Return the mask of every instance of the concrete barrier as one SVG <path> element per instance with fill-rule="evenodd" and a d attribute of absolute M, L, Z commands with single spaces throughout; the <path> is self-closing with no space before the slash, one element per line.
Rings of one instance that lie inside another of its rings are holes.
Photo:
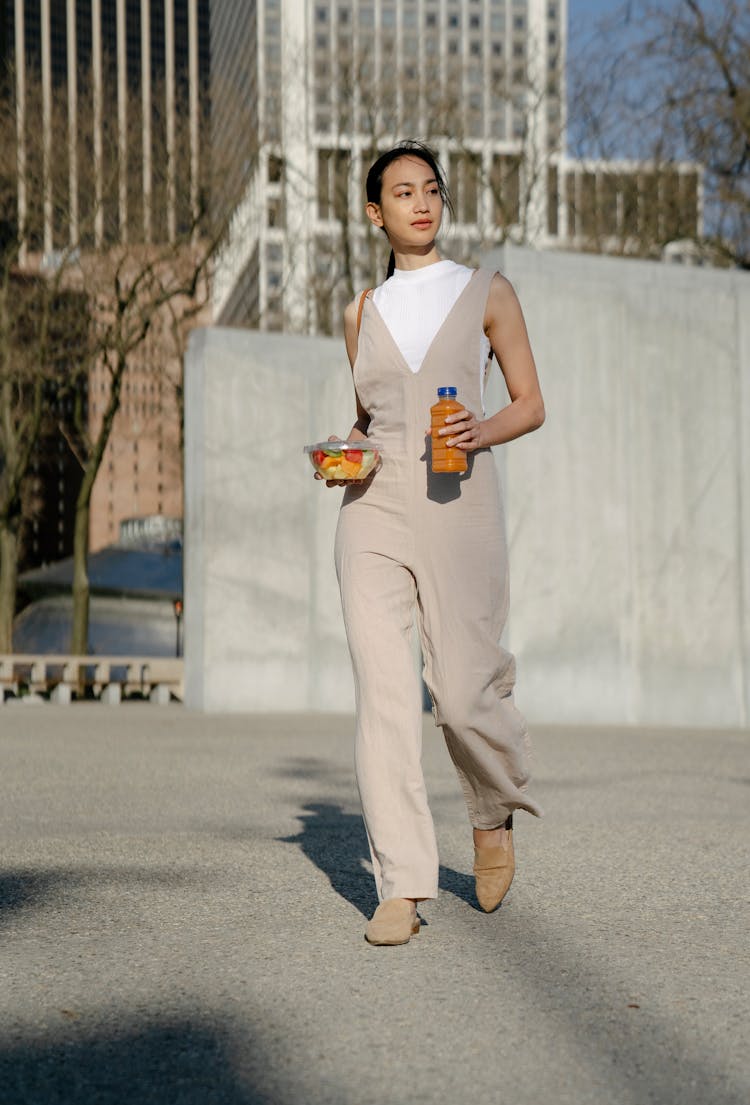
<path fill-rule="evenodd" d="M 184 661 L 180 658 L 153 657 L 13 653 L 0 655 L 0 706 L 5 702 L 5 690 L 10 693 L 9 701 L 15 701 L 22 687 L 35 700 L 48 693 L 51 701 L 61 704 L 70 704 L 75 696 L 91 692 L 103 702 L 118 705 L 124 695 L 148 695 L 152 701 L 169 701 L 172 695 L 179 700 L 183 699 L 184 686 L 183 681 Z"/>
<path fill-rule="evenodd" d="M 332 559 L 332 543 L 341 493 L 315 481 L 302 445 L 335 434 L 347 435 L 353 421 L 353 389 L 342 341 L 222 329 L 206 329 L 193 332 L 186 360 L 185 393 L 185 637 L 186 705 L 208 710 L 347 710 L 353 707 L 350 668 Z"/>
<path fill-rule="evenodd" d="M 633 261 L 508 249 L 486 259 L 510 276 L 521 297 L 541 374 L 549 417 L 542 431 L 494 451 L 506 488 L 513 598 L 507 640 L 519 660 L 518 702 L 532 721 L 745 726 L 750 721 L 750 280 L 747 275 Z M 208 328 L 193 333 L 186 361 L 185 701 L 202 710 L 351 710 L 354 697 L 332 561 L 332 541 L 341 492 L 315 483 L 302 444 L 349 430 L 353 417 L 353 389 L 342 341 Z M 505 401 L 495 369 L 487 411 Z"/>
<path fill-rule="evenodd" d="M 505 448 L 512 591 L 509 641 L 519 660 L 519 698 L 531 716 L 551 721 L 744 726 L 750 724 L 750 278 L 747 274 L 616 259 L 509 249 L 494 259 L 508 273 L 522 299 L 550 413 L 542 431 Z"/>

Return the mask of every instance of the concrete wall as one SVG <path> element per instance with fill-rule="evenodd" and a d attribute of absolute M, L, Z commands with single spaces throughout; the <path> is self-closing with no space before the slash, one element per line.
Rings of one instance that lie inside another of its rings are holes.
<path fill-rule="evenodd" d="M 486 259 L 511 277 L 524 307 L 547 401 L 548 419 L 542 431 L 495 451 L 506 487 L 513 592 L 507 642 L 519 658 L 518 702 L 532 720 L 694 725 L 749 725 L 750 713 L 750 279 L 743 274 L 512 249 Z M 340 492 L 315 483 L 301 445 L 349 429 L 353 408 L 351 379 L 341 341 L 213 329 L 195 332 L 187 355 L 186 377 L 186 701 L 203 710 L 351 710 L 352 690 L 331 551 Z M 487 410 L 504 401 L 497 371 Z"/>
<path fill-rule="evenodd" d="M 186 358 L 185 645 L 187 705 L 209 710 L 352 710 L 351 674 L 332 559 L 332 543 L 341 493 L 315 481 L 302 445 L 334 433 L 346 436 L 353 421 L 353 386 L 342 342 L 331 339 L 314 339 L 218 328 L 195 331 Z"/>

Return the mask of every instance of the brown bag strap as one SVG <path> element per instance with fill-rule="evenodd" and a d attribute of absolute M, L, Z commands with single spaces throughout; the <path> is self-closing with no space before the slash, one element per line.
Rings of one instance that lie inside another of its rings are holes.
<path fill-rule="evenodd" d="M 359 335 L 365 300 L 367 296 L 372 289 L 368 288 L 361 294 L 358 307 L 357 318 L 357 335 Z"/>

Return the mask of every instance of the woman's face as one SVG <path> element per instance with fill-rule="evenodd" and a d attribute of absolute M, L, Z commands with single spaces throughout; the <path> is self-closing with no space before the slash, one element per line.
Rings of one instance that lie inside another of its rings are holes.
<path fill-rule="evenodd" d="M 380 204 L 368 203 L 366 209 L 368 216 L 374 225 L 384 228 L 392 247 L 396 250 L 400 248 L 430 247 L 440 227 L 443 209 L 443 202 L 434 173 L 428 164 L 418 157 L 404 156 L 392 162 L 383 173 Z"/>

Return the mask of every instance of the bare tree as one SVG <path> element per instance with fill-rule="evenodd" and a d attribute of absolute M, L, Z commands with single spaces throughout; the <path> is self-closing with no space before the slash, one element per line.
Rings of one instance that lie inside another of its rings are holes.
<path fill-rule="evenodd" d="M 69 442 L 81 466 L 83 476 L 76 503 L 73 556 L 74 560 L 72 651 L 78 654 L 87 652 L 89 593 L 87 562 L 91 495 L 122 399 L 123 385 L 132 360 L 154 329 L 168 323 L 179 331 L 202 310 L 207 298 L 207 268 L 212 251 L 207 240 L 192 241 L 192 235 L 186 232 L 185 239 L 161 246 L 117 246 L 102 254 L 81 259 L 81 283 L 91 310 L 87 360 L 79 361 L 78 373 L 88 376 L 94 366 L 105 375 L 106 389 L 99 417 L 92 419 L 80 398 L 81 390 L 71 376 L 75 412 Z M 166 360 L 173 350 L 161 348 Z"/>
<path fill-rule="evenodd" d="M 210 263 L 226 230 L 226 220 L 209 201 L 213 175 L 219 167 L 204 155 L 198 186 L 192 176 L 187 113 L 177 115 L 186 121 L 176 134 L 175 167 L 170 171 L 168 158 L 157 151 L 152 157 L 150 198 L 151 210 L 140 225 L 137 217 L 125 240 L 120 225 L 113 225 L 105 237 L 110 243 L 107 248 L 83 250 L 71 282 L 84 293 L 90 312 L 87 358 L 79 363 L 79 373 L 88 378 L 94 366 L 105 379 L 105 393 L 96 417 L 77 403 L 70 444 L 81 466 L 82 480 L 76 504 L 73 553 L 74 561 L 72 651 L 79 654 L 87 651 L 89 595 L 87 560 L 92 492 L 120 406 L 128 369 L 150 340 L 157 351 L 161 383 L 174 390 L 181 413 L 181 356 L 188 331 L 208 306 Z M 143 191 L 133 187 L 142 205 L 148 201 Z M 74 396 L 81 394 L 73 376 L 70 381 Z M 105 139 L 119 140 L 120 135 L 105 131 Z M 143 169 L 134 158 L 134 171 L 139 174 Z M 157 133 L 166 134 L 166 127 L 156 127 Z"/>
<path fill-rule="evenodd" d="M 2 211 L 17 212 L 20 181 L 26 197 L 27 221 L 8 234 L 10 258 L 25 259 L 25 273 L 34 267 L 34 283 L 41 305 L 34 343 L 22 343 L 24 355 L 13 362 L 25 371 L 23 389 L 15 383 L 16 421 L 15 440 L 23 442 L 9 487 L 12 501 L 6 510 L 0 502 L 0 542 L 6 542 L 2 559 L 9 580 L 0 595 L 8 647 L 18 539 L 2 538 L 4 516 L 17 523 L 20 488 L 28 472 L 29 449 L 41 422 L 45 387 L 51 382 L 72 413 L 59 426 L 80 466 L 82 477 L 75 510 L 72 652 L 87 653 L 89 594 L 87 563 L 91 495 L 122 399 L 128 371 L 147 343 L 159 334 L 158 364 L 168 387 L 180 390 L 181 380 L 170 373 L 176 355 L 175 338 L 184 346 L 185 333 L 207 304 L 210 261 L 225 232 L 226 220 L 208 202 L 212 183 L 208 173 L 220 172 L 205 150 L 196 179 L 196 155 L 188 111 L 176 111 L 177 127 L 172 130 L 157 108 L 165 96 L 155 94 L 149 124 L 150 144 L 144 145 L 143 103 L 131 90 L 123 113 L 108 109 L 99 97 L 115 84 L 80 75 L 78 86 L 77 145 L 60 151 L 61 168 L 52 169 L 49 158 L 33 156 L 33 127 L 27 123 L 22 133 L 23 165 L 15 154 L 22 146 L 15 128 L 18 118 L 11 97 L 3 98 L 3 112 L 9 127 L 11 158 L 2 175 L 9 187 Z M 0 300 L 8 318 L 0 323 L 13 335 L 21 324 L 18 296 L 8 295 Z M 93 372 L 104 381 L 95 413 L 85 394 Z M 49 371 L 61 358 L 49 346 L 51 334 L 58 335 L 65 352 L 65 373 Z M 58 310 L 61 295 L 81 307 L 73 322 Z M 38 81 L 26 79 L 26 106 L 38 92 Z M 57 248 L 42 256 L 33 247 L 51 238 Z M 4 442 L 6 457 L 16 456 Z M 75 156 L 75 177 L 69 170 Z"/>
<path fill-rule="evenodd" d="M 380 152 L 402 137 L 421 137 L 446 156 L 446 167 L 455 203 L 456 232 L 446 243 L 457 259 L 473 263 L 480 252 L 509 238 L 520 243 L 529 242 L 539 235 L 544 218 L 535 208 L 561 134 L 557 125 L 540 134 L 536 125 L 543 116 L 546 125 L 549 104 L 559 101 L 559 57 L 546 54 L 544 73 L 522 60 L 507 68 L 504 58 L 498 58 L 491 67 L 493 113 L 502 120 L 503 152 L 489 153 L 486 137 L 484 71 L 482 59 L 435 56 L 419 65 L 405 57 L 397 73 L 376 72 L 376 57 L 368 39 L 354 40 L 346 26 L 338 31 L 335 52 L 328 61 L 316 59 L 314 69 L 316 128 L 330 133 L 330 145 L 318 151 L 314 197 L 318 226 L 310 287 L 317 329 L 327 334 L 339 330 L 343 306 L 364 283 L 375 284 L 384 276 L 388 248 L 384 237 L 373 232 L 364 216 L 364 171 Z M 396 40 L 381 34 L 380 55 L 389 65 L 398 52 Z"/>
<path fill-rule="evenodd" d="M 493 57 L 490 70 L 489 107 L 492 119 L 502 116 L 503 150 L 495 149 L 485 139 L 485 115 L 487 106 L 480 80 L 483 70 L 472 61 L 458 58 L 445 61 L 441 81 L 431 81 L 427 91 L 429 107 L 427 137 L 442 146 L 447 140 L 450 181 L 458 222 L 474 228 L 475 250 L 466 260 L 477 261 L 477 253 L 509 240 L 519 244 L 534 244 L 546 230 L 545 201 L 548 171 L 560 149 L 559 107 L 561 56 L 557 50 L 541 51 L 543 65 L 535 60 L 538 50 L 532 38 L 527 45 L 525 58 Z M 484 197 L 489 200 L 489 211 L 482 212 Z"/>
<path fill-rule="evenodd" d="M 83 336 L 84 306 L 78 296 L 62 289 L 44 277 L 20 273 L 8 265 L 0 273 L 0 652 L 10 650 L 16 600 L 18 567 L 26 526 L 39 504 L 33 495 L 30 478 L 34 459 L 44 433 L 49 430 L 50 400 L 64 378 Z"/>
<path fill-rule="evenodd" d="M 42 209 L 38 199 L 43 192 L 42 153 L 38 129 L 30 128 L 25 143 L 25 174 L 32 198 L 26 224 L 20 224 L 17 198 L 19 148 L 17 143 L 15 106 L 6 89 L 0 96 L 0 652 L 10 650 L 16 601 L 18 566 L 27 523 L 38 504 L 31 487 L 30 476 L 43 433 L 49 429 L 52 396 L 80 355 L 84 341 L 85 303 L 76 291 L 66 286 L 64 263 L 53 272 L 43 269 L 39 252 L 27 256 L 24 266 L 19 265 L 24 245 L 37 244 L 31 230 L 35 215 Z M 30 101 L 40 90 L 33 78 L 27 81 Z M 71 255 L 69 248 L 62 253 L 67 262 Z"/>
<path fill-rule="evenodd" d="M 725 0 L 721 4 L 702 0 L 679 0 L 658 4 L 648 0 L 630 0 L 596 26 L 586 42 L 579 44 L 571 70 L 571 136 L 576 150 L 585 157 L 630 157 L 643 166 L 644 179 L 639 194 L 631 193 L 627 236 L 646 253 L 658 251 L 669 239 L 688 234 L 692 215 L 692 235 L 713 260 L 750 268 L 750 7 L 739 0 Z M 694 162 L 703 168 L 703 225 L 696 227 L 696 175 L 679 173 L 679 160 Z"/>

